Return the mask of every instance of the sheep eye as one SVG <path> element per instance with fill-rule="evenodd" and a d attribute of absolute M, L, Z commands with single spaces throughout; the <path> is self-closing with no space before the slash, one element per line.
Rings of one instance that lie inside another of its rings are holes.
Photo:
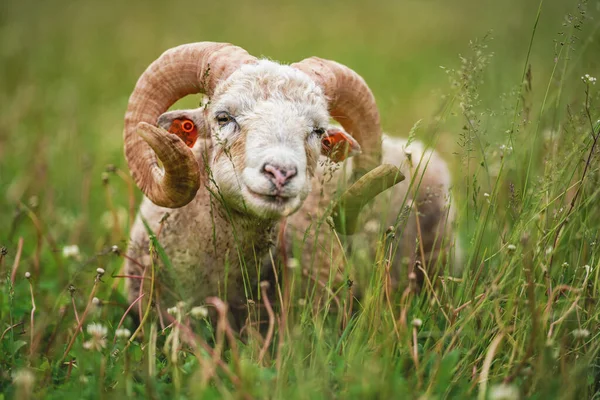
<path fill-rule="evenodd" d="M 219 111 L 216 115 L 216 119 L 219 125 L 222 126 L 226 125 L 227 124 L 232 121 L 233 121 L 233 117 L 228 113 L 224 111 L 220 112 Z"/>
<path fill-rule="evenodd" d="M 313 131 L 313 133 L 319 136 L 321 136 L 325 133 L 325 129 L 323 128 L 314 128 Z"/>

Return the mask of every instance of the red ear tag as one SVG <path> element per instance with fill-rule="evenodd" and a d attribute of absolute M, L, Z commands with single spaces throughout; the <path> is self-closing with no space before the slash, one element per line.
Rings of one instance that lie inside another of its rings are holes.
<path fill-rule="evenodd" d="M 322 137 L 322 149 L 321 154 L 325 155 L 335 162 L 341 162 L 348 158 L 349 152 L 353 143 L 342 130 L 335 129 L 329 129 L 326 136 Z"/>
<path fill-rule="evenodd" d="M 192 148 L 196 141 L 198 137 L 198 133 L 197 128 L 193 121 L 186 119 L 174 119 L 168 131 L 178 136 L 188 147 Z"/>

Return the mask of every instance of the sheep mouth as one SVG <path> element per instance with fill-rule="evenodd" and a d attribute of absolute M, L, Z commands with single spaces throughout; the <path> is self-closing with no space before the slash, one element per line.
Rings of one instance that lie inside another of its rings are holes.
<path fill-rule="evenodd" d="M 246 187 L 248 193 L 253 197 L 267 203 L 278 206 L 284 206 L 291 202 L 296 196 L 287 196 L 280 194 L 269 194 L 259 193 L 254 191 L 247 186 Z"/>

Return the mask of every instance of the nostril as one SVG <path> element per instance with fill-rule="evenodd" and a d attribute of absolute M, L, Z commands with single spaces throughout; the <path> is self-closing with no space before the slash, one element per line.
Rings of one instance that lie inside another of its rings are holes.
<path fill-rule="evenodd" d="M 270 180 L 279 188 L 286 184 L 290 179 L 297 175 L 297 170 L 295 167 L 287 168 L 273 165 L 268 163 L 263 166 L 262 170 L 269 180 Z"/>
<path fill-rule="evenodd" d="M 297 169 L 294 167 L 293 167 L 286 170 L 285 171 L 286 179 L 290 179 L 297 175 Z"/>
<path fill-rule="evenodd" d="M 274 177 L 273 171 L 273 167 L 269 164 L 264 164 L 261 170 L 263 174 L 267 175 L 269 177 Z"/>

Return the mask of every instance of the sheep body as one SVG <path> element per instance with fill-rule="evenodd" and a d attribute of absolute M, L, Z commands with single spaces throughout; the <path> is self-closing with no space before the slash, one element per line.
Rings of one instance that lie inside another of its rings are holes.
<path fill-rule="evenodd" d="M 127 274 L 141 276 L 144 266 L 150 265 L 148 235 L 141 219 L 143 215 L 153 232 L 160 232 L 159 240 L 174 268 L 174 276 L 162 267 L 157 280 L 163 301 L 162 308 L 173 305 L 180 298 L 192 304 L 202 303 L 208 296 L 220 296 L 228 301 L 233 311 L 238 314 L 237 322 L 241 324 L 248 298 L 255 297 L 260 279 L 272 279 L 272 269 L 269 249 L 273 246 L 278 228 L 274 223 L 262 223 L 241 213 L 232 214 L 206 190 L 200 190 L 191 203 L 179 209 L 162 208 L 145 199 L 132 229 L 129 257 L 139 263 L 127 262 Z M 451 227 L 454 216 L 449 201 L 451 179 L 447 165 L 438 153 L 416 141 L 408 145 L 407 140 L 383 135 L 382 162 L 397 165 L 407 179 L 376 197 L 372 204 L 364 209 L 362 219 L 364 228 L 352 237 L 341 237 L 346 244 L 352 244 L 354 251 L 367 251 L 372 258 L 374 248 L 383 227 L 393 226 L 398 233 L 392 263 L 393 286 L 397 287 L 402 278 L 420 257 L 416 247 L 417 232 L 415 211 L 418 207 L 426 259 L 433 266 L 440 254 L 442 242 L 448 247 L 453 239 Z M 352 174 L 352 157 L 331 171 L 332 164 L 322 155 L 311 183 L 312 189 L 299 211 L 288 217 L 286 235 L 288 250 L 294 247 L 293 241 L 304 241 L 299 263 L 306 273 L 324 283 L 330 282 L 333 274 L 333 286 L 343 284 L 347 278 L 343 268 L 346 248 L 342 248 L 333 238 L 332 228 L 323 221 L 330 203 Z M 201 140 L 193 149 L 199 161 L 210 147 L 209 141 Z M 130 300 L 136 299 L 139 292 L 139 281 L 131 280 Z M 411 194 L 411 176 L 415 189 Z M 259 266 L 259 259 L 265 261 Z"/>
<path fill-rule="evenodd" d="M 325 223 L 327 207 L 353 173 L 352 157 L 334 171 L 326 160 L 322 160 L 312 181 L 313 190 L 298 212 L 287 218 L 286 246 L 290 251 L 288 257 L 298 256 L 304 273 L 313 281 L 319 280 L 323 284 L 330 282 L 338 286 L 345 283 L 349 278 L 360 286 L 343 268 L 346 263 L 347 251 L 350 246 L 354 253 L 366 253 L 368 259 L 373 260 L 375 256 L 375 248 L 385 230 L 389 236 L 393 231 L 395 237 L 393 241 L 393 256 L 391 262 L 392 285 L 395 290 L 406 279 L 409 272 L 414 270 L 420 282 L 423 278 L 423 272 L 415 268 L 416 262 L 425 259 L 432 274 L 439 258 L 447 255 L 452 246 L 456 252 L 450 273 L 459 273 L 460 250 L 453 232 L 455 213 L 450 201 L 451 177 L 448 166 L 438 152 L 426 148 L 419 140 L 409 143 L 407 139 L 392 137 L 384 133 L 382 144 L 382 163 L 396 165 L 407 179 L 378 195 L 362 212 L 359 225 L 364 227 L 351 236 L 340 235 L 341 247 L 329 223 Z M 419 217 L 424 254 L 422 258 L 418 248 L 417 209 Z M 301 249 L 294 254 L 293 248 Z"/>

